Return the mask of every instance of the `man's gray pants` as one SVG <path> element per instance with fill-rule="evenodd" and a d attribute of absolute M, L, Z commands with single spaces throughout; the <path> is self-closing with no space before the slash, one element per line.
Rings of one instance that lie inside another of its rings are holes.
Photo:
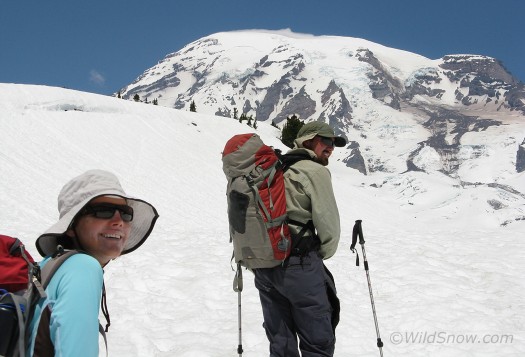
<path fill-rule="evenodd" d="M 339 302 L 335 294 L 335 285 L 317 252 L 311 252 L 306 256 L 302 258 L 295 256 L 290 257 L 283 266 L 279 266 L 272 268 L 255 269 L 255 285 L 259 291 L 264 318 L 264 327 L 270 343 L 270 357 L 299 357 L 298 346 L 303 357 L 333 356 L 335 347 L 335 329 L 339 316 Z M 296 341 L 299 337 L 299 347 Z"/>

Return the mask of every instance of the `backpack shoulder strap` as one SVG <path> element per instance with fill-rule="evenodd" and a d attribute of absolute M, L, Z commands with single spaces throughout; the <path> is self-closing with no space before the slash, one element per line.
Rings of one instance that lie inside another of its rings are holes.
<path fill-rule="evenodd" d="M 306 153 L 300 154 L 302 153 L 288 154 L 282 154 L 280 150 L 279 149 L 275 149 L 276 155 L 278 156 L 279 160 L 281 163 L 281 167 L 283 171 L 287 171 L 291 166 L 300 161 L 305 160 L 309 160 L 314 161 L 312 157 Z"/>
<path fill-rule="evenodd" d="M 56 272 L 65 261 L 70 257 L 76 254 L 82 252 L 75 250 L 70 250 L 50 259 L 44 266 L 41 270 L 41 284 L 44 289 L 46 289 L 50 281 Z"/>

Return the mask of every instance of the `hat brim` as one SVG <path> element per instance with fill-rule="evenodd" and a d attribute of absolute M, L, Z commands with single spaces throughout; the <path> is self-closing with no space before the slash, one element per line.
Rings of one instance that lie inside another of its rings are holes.
<path fill-rule="evenodd" d="M 159 216 L 156 210 L 152 205 L 145 201 L 131 197 L 123 196 L 121 191 L 110 191 L 110 190 L 96 196 L 87 198 L 71 209 L 43 234 L 37 239 L 36 244 L 37 249 L 41 256 L 45 257 L 53 254 L 57 251 L 58 237 L 62 236 L 70 227 L 76 216 L 88 202 L 98 197 L 105 196 L 117 196 L 126 199 L 128 204 L 133 208 L 134 212 L 130 233 L 122 252 L 121 255 L 127 254 L 135 250 L 143 244 L 150 234 Z"/>
<path fill-rule="evenodd" d="M 344 147 L 346 144 L 346 139 L 345 139 L 342 137 L 333 137 L 334 141 L 334 145 L 337 147 Z"/>

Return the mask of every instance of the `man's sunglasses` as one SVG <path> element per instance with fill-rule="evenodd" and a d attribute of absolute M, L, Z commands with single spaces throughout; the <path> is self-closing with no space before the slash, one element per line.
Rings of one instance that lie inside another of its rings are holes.
<path fill-rule="evenodd" d="M 92 215 L 96 218 L 103 219 L 110 219 L 114 216 L 116 211 L 118 211 L 121 217 L 124 222 L 131 222 L 133 219 L 133 208 L 127 205 L 119 205 L 107 203 L 99 203 L 101 204 L 86 205 L 80 213 L 80 215 Z"/>
<path fill-rule="evenodd" d="M 326 146 L 330 147 L 334 147 L 334 140 L 335 139 L 326 137 L 320 136 L 320 142 L 324 144 Z"/>

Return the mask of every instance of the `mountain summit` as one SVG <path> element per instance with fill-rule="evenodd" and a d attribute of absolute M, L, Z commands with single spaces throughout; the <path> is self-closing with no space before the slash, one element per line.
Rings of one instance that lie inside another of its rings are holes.
<path fill-rule="evenodd" d="M 438 170 L 458 178 L 464 160 L 487 156 L 485 134 L 466 135 L 494 128 L 505 137 L 507 131 L 500 126 L 525 122 L 525 87 L 505 69 L 501 62 L 491 57 L 465 54 L 449 55 L 435 61 L 410 52 L 386 47 L 363 39 L 345 37 L 298 34 L 287 30 L 275 31 L 247 30 L 213 34 L 193 42 L 176 52 L 168 55 L 155 66 L 147 70 L 131 84 L 120 90 L 124 99 L 137 96 L 144 101 L 157 100 L 160 105 L 180 109 L 189 109 L 191 101 L 195 102 L 199 112 L 227 117 L 242 113 L 262 121 L 271 121 L 278 124 L 294 114 L 303 120 L 324 120 L 349 139 L 348 154 L 344 159 L 347 165 L 366 175 L 376 171 L 391 172 Z M 523 133 L 514 139 L 512 152 L 508 153 L 514 171 L 524 171 L 525 161 L 521 144 L 525 137 Z M 382 145 L 373 147 L 368 139 L 380 139 Z M 386 159 L 394 154 L 396 160 Z"/>

